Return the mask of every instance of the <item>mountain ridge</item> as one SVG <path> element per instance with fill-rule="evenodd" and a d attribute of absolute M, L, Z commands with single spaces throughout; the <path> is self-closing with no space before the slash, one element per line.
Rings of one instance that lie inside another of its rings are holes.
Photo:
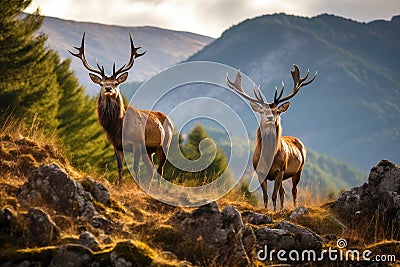
<path fill-rule="evenodd" d="M 71 67 L 75 72 L 80 81 L 86 88 L 87 93 L 91 95 L 97 95 L 97 88 L 93 85 L 88 76 L 80 61 L 72 57 L 67 50 L 74 52 L 73 46 L 79 46 L 80 44 L 83 32 L 86 32 L 85 47 L 85 53 L 89 62 L 94 66 L 96 58 L 99 60 L 100 65 L 104 65 L 106 73 L 110 73 L 112 65 L 115 61 L 117 66 L 124 64 L 128 61 L 130 52 L 129 43 L 129 32 L 131 32 L 136 46 L 142 46 L 141 51 L 146 51 L 146 60 L 138 59 L 141 64 L 135 64 L 134 69 L 128 79 L 128 81 L 142 81 L 157 72 L 169 66 L 179 62 L 185 59 L 190 55 L 199 50 L 214 39 L 213 38 L 188 32 L 169 30 L 151 26 L 130 27 L 115 25 L 107 25 L 91 22 L 81 22 L 45 16 L 43 24 L 39 32 L 46 34 L 48 38 L 47 42 L 50 48 L 55 49 L 60 55 L 62 59 L 72 58 Z"/>
<path fill-rule="evenodd" d="M 366 24 L 331 15 L 321 15 L 309 19 L 300 17 L 281 14 L 275 14 L 249 19 L 231 27 L 212 43 L 191 57 L 186 61 L 208 60 L 220 62 L 238 68 L 260 85 L 268 100 L 272 98 L 272 89 L 282 81 L 290 88 L 290 72 L 292 63 L 299 65 L 303 73 L 309 68 L 311 73 L 318 70 L 317 79 L 295 97 L 289 111 L 282 116 L 282 123 L 285 132 L 290 135 L 298 136 L 319 153 L 327 154 L 341 160 L 349 162 L 365 172 L 382 157 L 399 163 L 400 137 L 400 109 L 395 100 L 400 97 L 399 79 L 398 75 L 400 58 L 396 48 L 400 42 L 400 27 L 398 16 L 394 16 L 391 21 L 374 21 Z M 387 41 L 388 36 L 392 36 L 391 43 Z M 382 33 L 382 26 L 387 30 Z"/>

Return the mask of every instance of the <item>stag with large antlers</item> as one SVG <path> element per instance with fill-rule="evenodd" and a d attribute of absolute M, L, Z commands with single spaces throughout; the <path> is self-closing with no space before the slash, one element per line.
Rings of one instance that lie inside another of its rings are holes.
<path fill-rule="evenodd" d="M 294 71 L 291 72 L 294 83 L 293 91 L 288 95 L 282 98 L 284 87 L 283 81 L 279 95 L 277 89 L 275 90 L 274 99 L 272 103 L 265 102 L 259 87 L 254 92 L 255 98 L 246 94 L 241 85 L 241 75 L 239 70 L 233 83 L 226 77 L 228 86 L 243 97 L 249 101 L 253 110 L 261 115 L 261 119 L 260 124 L 257 130 L 256 145 L 253 157 L 253 166 L 256 171 L 263 192 L 264 204 L 267 210 L 268 203 L 267 180 L 274 181 L 274 187 L 272 197 L 274 211 L 276 211 L 276 202 L 278 191 L 280 196 L 280 208 L 283 209 L 285 191 L 282 184 L 282 181 L 292 177 L 292 193 L 294 205 L 296 207 L 297 192 L 297 188 L 306 159 L 306 148 L 298 138 L 290 136 L 282 136 L 282 129 L 280 119 L 280 115 L 288 109 L 290 102 L 284 102 L 295 96 L 301 88 L 313 82 L 316 77 L 316 73 L 308 82 L 309 71 L 304 78 L 300 78 L 300 71 L 298 66 L 294 65 Z"/>
<path fill-rule="evenodd" d="M 137 53 L 141 47 L 135 47 L 130 33 L 130 43 L 131 53 L 129 62 L 116 70 L 114 62 L 113 69 L 113 73 L 110 77 L 105 74 L 104 67 L 96 63 L 98 69 L 91 66 L 88 62 L 85 56 L 84 50 L 85 32 L 82 38 L 80 47 L 73 46 L 79 53 L 69 52 L 74 56 L 79 58 L 82 62 L 84 66 L 89 72 L 90 79 L 96 84 L 100 85 L 100 94 L 97 103 L 97 112 L 99 121 L 106 133 L 108 139 L 113 146 L 117 160 L 118 168 L 118 184 L 121 184 L 122 178 L 124 150 L 133 152 L 134 158 L 134 164 L 133 168 L 136 176 L 139 172 L 139 165 L 140 155 L 142 155 L 142 159 L 146 166 L 149 178 L 146 183 L 149 184 L 154 173 L 153 153 L 158 156 L 158 167 L 157 172 L 162 176 L 165 163 L 173 132 L 173 123 L 164 113 L 160 112 L 145 110 L 139 110 L 131 106 L 124 106 L 122 97 L 119 90 L 119 85 L 126 81 L 128 75 L 128 71 L 132 68 L 135 59 L 144 55 L 146 53 Z M 124 125 L 124 140 L 122 137 L 123 123 Z"/>

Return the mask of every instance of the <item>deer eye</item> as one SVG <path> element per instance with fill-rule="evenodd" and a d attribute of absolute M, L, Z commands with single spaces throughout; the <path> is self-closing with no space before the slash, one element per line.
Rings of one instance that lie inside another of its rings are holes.
<path fill-rule="evenodd" d="M 102 82 L 101 81 L 100 86 L 104 86 L 104 83 Z"/>
<path fill-rule="evenodd" d="M 119 84 L 120 83 L 116 82 L 115 81 L 114 86 L 118 86 Z"/>

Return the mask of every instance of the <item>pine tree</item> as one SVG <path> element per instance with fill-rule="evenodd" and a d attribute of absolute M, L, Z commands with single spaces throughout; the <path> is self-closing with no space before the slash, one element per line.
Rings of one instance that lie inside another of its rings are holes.
<path fill-rule="evenodd" d="M 45 46 L 46 36 L 42 34 L 36 34 L 41 25 L 43 20 L 38 11 L 31 15 L 23 15 L 22 12 L 32 2 L 28 0 L 11 0 L 9 1 L 1 1 L 0 6 L 0 26 L 1 30 L 0 39 L 0 111 L 3 115 L 6 113 L 12 113 L 17 117 L 25 116 L 28 123 L 36 117 L 49 131 L 55 129 L 58 124 L 56 117 L 58 109 L 58 101 L 60 94 L 56 75 L 54 72 L 59 59 L 56 53 Z"/>
<path fill-rule="evenodd" d="M 194 172 L 183 171 L 176 168 L 169 163 L 166 167 L 165 174 L 170 180 L 175 180 L 176 182 L 188 185 L 195 186 L 206 184 L 211 182 L 218 178 L 227 169 L 228 165 L 226 156 L 217 145 L 215 157 L 211 164 L 205 169 L 200 171 Z M 206 138 L 210 138 L 205 129 L 201 124 L 196 124 L 190 131 L 188 135 L 186 145 L 180 138 L 180 147 L 183 155 L 190 160 L 196 160 L 201 156 L 207 158 L 213 156 L 215 147 L 210 143 L 205 143 L 202 156 L 200 153 L 199 147 L 202 140 Z"/>

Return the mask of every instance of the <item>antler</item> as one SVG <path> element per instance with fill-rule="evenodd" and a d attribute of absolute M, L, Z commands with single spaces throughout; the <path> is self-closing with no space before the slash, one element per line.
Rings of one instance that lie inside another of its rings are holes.
<path fill-rule="evenodd" d="M 139 57 L 144 55 L 146 52 L 146 51 L 142 53 L 137 53 L 137 52 L 141 47 L 142 46 L 136 47 L 135 48 L 134 44 L 131 33 L 129 33 L 130 37 L 131 55 L 128 64 L 125 64 L 120 68 L 116 71 L 115 70 L 115 62 L 113 65 L 113 73 L 112 77 L 115 77 L 120 74 L 129 70 L 133 65 L 135 59 Z"/>
<path fill-rule="evenodd" d="M 258 86 L 257 91 L 254 88 L 254 94 L 256 98 L 254 98 L 246 94 L 242 88 L 241 83 L 241 78 L 242 76 L 239 69 L 236 75 L 235 82 L 231 82 L 228 77 L 228 73 L 226 76 L 226 81 L 228 86 L 235 91 L 245 98 L 253 102 L 255 102 L 261 104 L 261 105 L 265 103 L 260 90 L 260 86 Z"/>
<path fill-rule="evenodd" d="M 276 88 L 275 90 L 274 99 L 274 103 L 277 105 L 291 98 L 296 95 L 300 88 L 309 84 L 315 80 L 317 73 L 317 71 L 314 75 L 309 81 L 306 81 L 309 75 L 309 70 L 307 70 L 307 73 L 305 77 L 301 78 L 300 77 L 300 71 L 298 66 L 294 64 L 293 65 L 295 69 L 295 70 L 291 72 L 294 83 L 294 86 L 292 91 L 290 94 L 283 98 L 281 98 L 284 90 L 284 84 L 282 81 L 282 87 L 278 97 L 277 95 L 278 93 Z"/>
<path fill-rule="evenodd" d="M 99 65 L 96 60 L 96 64 L 99 70 L 96 69 L 91 66 L 90 65 L 86 59 L 84 52 L 84 47 L 85 33 L 84 31 L 82 38 L 80 47 L 74 46 L 73 47 L 79 51 L 78 53 L 74 53 L 69 50 L 68 51 L 74 56 L 79 58 L 82 62 L 85 67 L 90 71 L 98 74 L 102 76 L 103 77 L 105 76 L 104 69 L 104 67 Z"/>

